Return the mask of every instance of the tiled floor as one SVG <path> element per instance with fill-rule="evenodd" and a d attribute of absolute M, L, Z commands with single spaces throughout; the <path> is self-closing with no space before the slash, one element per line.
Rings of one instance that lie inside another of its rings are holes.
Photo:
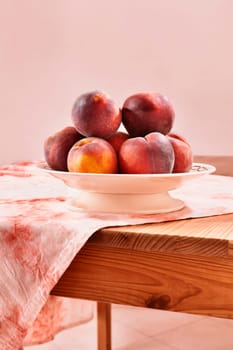
<path fill-rule="evenodd" d="M 113 350 L 210 350 L 233 350 L 233 320 L 218 319 L 214 318 L 162 311 L 120 306 L 114 305 L 112 315 L 112 328 Z M 96 318 L 94 320 L 86 324 L 67 330 L 56 336 L 55 340 L 44 345 L 29 347 L 25 350 L 63 350 L 67 349 L 72 350 L 96 350 Z"/>

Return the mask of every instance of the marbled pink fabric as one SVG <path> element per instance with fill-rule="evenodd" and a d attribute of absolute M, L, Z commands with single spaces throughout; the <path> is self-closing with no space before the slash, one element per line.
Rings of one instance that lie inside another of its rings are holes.
<path fill-rule="evenodd" d="M 233 178 L 210 175 L 205 176 L 184 186 L 180 190 L 173 191 L 173 195 L 184 200 L 186 204 L 185 208 L 176 212 L 164 214 L 138 216 L 105 214 L 91 214 L 70 208 L 66 202 L 67 189 L 63 183 L 49 175 L 34 171 L 34 164 L 28 163 L 23 163 L 4 166 L 0 167 L 0 241 L 1 245 L 0 256 L 1 261 L 0 270 L 0 350 L 17 350 L 23 345 L 39 343 L 53 338 L 54 334 L 67 327 L 73 326 L 89 320 L 93 314 L 93 302 L 77 300 L 48 296 L 51 290 L 80 249 L 94 232 L 103 227 L 166 221 L 222 214 L 233 212 Z"/>

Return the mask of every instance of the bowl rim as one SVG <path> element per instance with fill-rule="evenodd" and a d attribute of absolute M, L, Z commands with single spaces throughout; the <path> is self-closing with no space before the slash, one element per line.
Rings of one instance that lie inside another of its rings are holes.
<path fill-rule="evenodd" d="M 216 167 L 210 164 L 204 163 L 195 163 L 197 162 L 192 163 L 192 167 L 189 172 L 175 173 L 166 173 L 146 174 L 148 173 L 142 174 L 126 174 L 116 173 L 112 174 L 102 173 L 92 173 L 78 172 L 74 172 L 55 170 L 49 167 L 46 161 L 41 161 L 35 166 L 40 170 L 51 174 L 63 176 L 73 176 L 94 178 L 116 178 L 114 179 L 126 178 L 130 179 L 131 178 L 162 178 L 177 178 L 183 176 L 194 176 L 198 174 L 202 175 L 214 173 L 216 171 Z"/>

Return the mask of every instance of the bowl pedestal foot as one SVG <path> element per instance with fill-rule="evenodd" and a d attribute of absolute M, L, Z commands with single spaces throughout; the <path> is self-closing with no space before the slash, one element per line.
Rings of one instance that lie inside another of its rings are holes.
<path fill-rule="evenodd" d="M 69 189 L 69 198 L 68 203 L 73 207 L 81 209 L 88 211 L 128 214 L 149 214 L 166 213 L 179 210 L 184 207 L 184 201 L 174 198 L 167 192 L 163 193 L 151 194 L 142 194 L 138 193 L 134 194 L 108 193 L 99 193 L 75 190 L 73 189 Z"/>

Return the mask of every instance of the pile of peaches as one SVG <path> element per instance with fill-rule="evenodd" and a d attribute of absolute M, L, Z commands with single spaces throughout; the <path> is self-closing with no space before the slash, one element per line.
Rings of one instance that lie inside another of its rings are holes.
<path fill-rule="evenodd" d="M 129 96 L 124 102 L 121 109 L 112 98 L 102 91 L 93 91 L 80 95 L 73 104 L 71 119 L 74 126 L 68 126 L 47 138 L 44 143 L 44 153 L 47 164 L 54 170 L 74 172 L 115 174 L 113 173 L 130 174 L 156 174 L 188 172 L 191 168 L 193 159 L 191 146 L 186 139 L 177 134 L 171 133 L 175 117 L 174 109 L 167 97 L 159 93 L 149 92 L 142 92 Z M 118 131 L 122 125 L 124 131 Z"/>

